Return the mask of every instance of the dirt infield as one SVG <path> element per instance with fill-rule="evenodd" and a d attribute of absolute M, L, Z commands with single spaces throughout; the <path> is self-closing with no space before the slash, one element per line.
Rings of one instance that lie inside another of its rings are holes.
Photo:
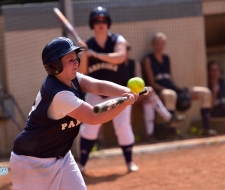
<path fill-rule="evenodd" d="M 101 190 L 103 189 L 110 190 L 175 190 L 179 189 L 186 190 L 221 190 L 225 189 L 225 182 L 224 178 L 225 174 L 225 144 L 214 144 L 216 145 L 202 146 L 197 148 L 174 150 L 174 151 L 149 154 L 138 154 L 134 155 L 134 160 L 140 168 L 139 172 L 127 173 L 123 158 L 122 156 L 118 156 L 101 158 L 91 158 L 87 165 L 86 175 L 84 177 L 88 190 Z M 8 175 L 0 177 L 0 190 L 8 190 L 12 189 L 10 172 Z M 7 162 L 0 162 L 0 166 L 7 166 Z"/>

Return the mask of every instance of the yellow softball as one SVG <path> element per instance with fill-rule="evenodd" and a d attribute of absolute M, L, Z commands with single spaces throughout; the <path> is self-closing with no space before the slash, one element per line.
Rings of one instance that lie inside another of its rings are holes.
<path fill-rule="evenodd" d="M 145 83 L 143 79 L 139 77 L 133 77 L 135 78 L 131 78 L 128 82 L 127 85 L 130 90 L 134 93 L 139 93 L 144 89 L 145 85 Z"/>

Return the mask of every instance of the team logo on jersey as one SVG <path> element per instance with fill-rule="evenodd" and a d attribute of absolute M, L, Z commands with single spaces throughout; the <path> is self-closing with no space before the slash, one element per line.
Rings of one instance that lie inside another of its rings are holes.
<path fill-rule="evenodd" d="M 118 65 L 107 63 L 98 63 L 96 64 L 95 64 L 91 66 L 88 67 L 88 72 L 91 73 L 95 72 L 102 69 L 110 70 L 116 72 L 118 71 Z"/>
<path fill-rule="evenodd" d="M 158 74 L 155 78 L 157 80 L 167 79 L 171 79 L 171 75 L 169 73 L 165 73 L 163 74 L 162 73 Z"/>
<path fill-rule="evenodd" d="M 77 120 L 75 122 L 72 120 L 68 123 L 61 124 L 62 130 L 65 130 L 67 128 L 72 128 L 78 126 L 81 122 Z"/>
<path fill-rule="evenodd" d="M 8 173 L 8 168 L 4 168 L 0 166 L 0 176 L 7 175 Z"/>
<path fill-rule="evenodd" d="M 220 104 L 225 104 L 225 98 L 223 96 L 221 99 L 217 99 L 214 104 L 216 106 Z"/>

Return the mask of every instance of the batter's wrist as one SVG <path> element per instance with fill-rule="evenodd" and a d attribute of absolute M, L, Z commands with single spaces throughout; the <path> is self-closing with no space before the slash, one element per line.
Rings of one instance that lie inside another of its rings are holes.
<path fill-rule="evenodd" d="M 131 90 L 128 88 L 126 88 L 125 93 L 131 93 Z"/>
<path fill-rule="evenodd" d="M 95 56 L 94 57 L 98 59 L 99 57 L 99 53 L 95 53 Z"/>

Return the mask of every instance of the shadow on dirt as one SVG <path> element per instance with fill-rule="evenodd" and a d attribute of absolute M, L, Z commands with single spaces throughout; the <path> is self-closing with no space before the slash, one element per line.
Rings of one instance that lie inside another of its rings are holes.
<path fill-rule="evenodd" d="M 104 182 L 114 181 L 123 176 L 128 174 L 129 173 L 125 173 L 123 174 L 111 174 L 107 176 L 98 176 L 84 175 L 83 178 L 84 176 L 84 180 L 86 184 L 87 185 L 91 185 L 99 183 Z"/>
<path fill-rule="evenodd" d="M 6 183 L 8 184 L 4 184 L 3 186 L 0 186 L 0 189 L 3 190 L 12 190 L 12 184 L 10 183 Z"/>

